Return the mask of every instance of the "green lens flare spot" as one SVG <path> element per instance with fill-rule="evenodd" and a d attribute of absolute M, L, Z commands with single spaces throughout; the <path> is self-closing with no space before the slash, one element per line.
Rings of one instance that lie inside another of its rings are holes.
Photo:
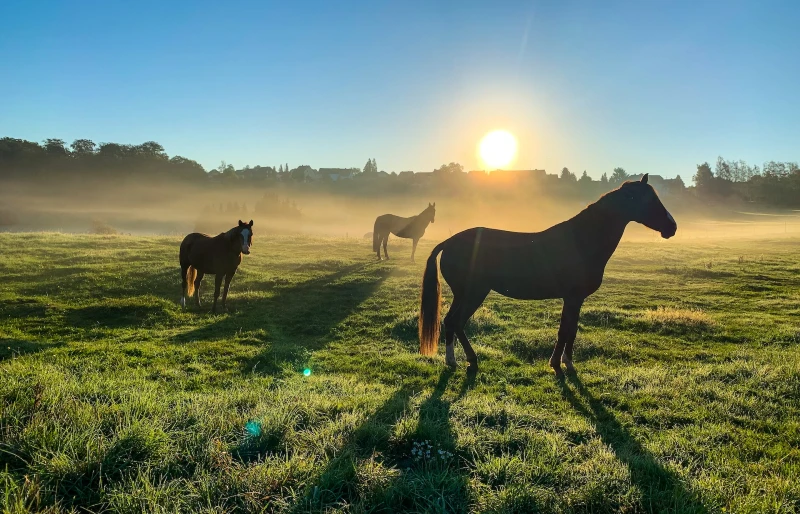
<path fill-rule="evenodd" d="M 257 437 L 261 435 L 261 424 L 257 421 L 250 420 L 245 426 L 245 430 L 248 435 L 252 437 Z"/>
<path fill-rule="evenodd" d="M 310 368 L 305 368 L 303 372 L 303 375 L 307 377 L 311 375 L 312 372 Z"/>

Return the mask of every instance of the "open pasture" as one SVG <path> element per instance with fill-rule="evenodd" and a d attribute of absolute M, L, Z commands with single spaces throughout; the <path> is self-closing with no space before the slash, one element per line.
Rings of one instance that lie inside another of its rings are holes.
<path fill-rule="evenodd" d="M 203 309 L 180 309 L 179 238 L 0 233 L 0 497 L 4 511 L 227 512 L 795 512 L 800 509 L 800 242 L 796 239 L 696 242 L 623 243 L 610 261 L 603 286 L 584 304 L 574 351 L 578 375 L 559 383 L 547 364 L 558 329 L 561 301 L 519 302 L 492 293 L 466 329 L 482 363 L 479 375 L 469 377 L 459 348 L 460 370 L 447 371 L 442 346 L 436 359 L 418 356 L 417 318 L 423 257 L 409 263 L 410 243 L 392 239 L 393 260 L 377 263 L 369 240 L 258 235 L 232 283 L 228 314 L 209 314 L 213 277 L 205 279 Z M 417 255 L 426 257 L 434 242 L 422 240 Z M 452 297 L 443 282 L 444 307 Z"/>

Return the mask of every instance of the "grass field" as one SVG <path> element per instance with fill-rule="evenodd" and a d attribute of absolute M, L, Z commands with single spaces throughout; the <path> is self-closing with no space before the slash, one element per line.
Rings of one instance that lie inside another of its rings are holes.
<path fill-rule="evenodd" d="M 411 246 L 392 240 L 394 261 L 374 262 L 368 240 L 260 236 L 233 282 L 228 314 L 209 315 L 213 279 L 205 282 L 203 309 L 179 309 L 178 238 L 2 233 L 0 247 L 0 495 L 4 511 L 225 512 L 797 512 L 800 503 L 800 240 L 698 243 L 624 243 L 610 262 L 603 286 L 584 306 L 575 352 L 578 376 L 558 383 L 547 366 L 558 325 L 560 301 L 517 302 L 492 294 L 467 328 L 482 364 L 477 378 L 466 376 L 463 352 L 456 353 L 462 367 L 453 373 L 445 369 L 443 355 L 433 359 L 417 355 L 416 316 L 423 263 L 406 262 Z M 433 244 L 429 240 L 418 252 L 423 257 Z"/>

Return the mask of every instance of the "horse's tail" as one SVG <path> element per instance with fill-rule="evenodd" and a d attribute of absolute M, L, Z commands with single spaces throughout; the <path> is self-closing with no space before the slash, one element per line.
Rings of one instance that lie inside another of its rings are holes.
<path fill-rule="evenodd" d="M 418 326 L 420 345 L 420 353 L 429 356 L 437 353 L 440 332 L 440 321 L 441 291 L 437 261 L 437 257 L 445 245 L 446 241 L 434 247 L 429 257 L 423 275 Z"/>
<path fill-rule="evenodd" d="M 187 283 L 186 290 L 186 296 L 190 297 L 194 294 L 196 275 L 197 277 L 197 270 L 193 266 L 189 266 L 186 273 L 186 279 Z"/>
<path fill-rule="evenodd" d="M 380 248 L 380 243 L 381 239 L 379 231 L 379 224 L 380 216 L 375 221 L 373 233 L 373 252 L 378 252 Z"/>

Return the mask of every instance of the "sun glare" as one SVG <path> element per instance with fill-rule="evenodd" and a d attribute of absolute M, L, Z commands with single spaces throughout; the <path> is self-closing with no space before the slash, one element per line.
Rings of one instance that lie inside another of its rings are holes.
<path fill-rule="evenodd" d="M 516 155 L 517 147 L 517 143 L 515 137 L 509 132 L 502 130 L 496 130 L 487 134 L 481 141 L 479 147 L 479 155 L 486 165 L 494 169 L 502 168 L 510 164 Z"/>

